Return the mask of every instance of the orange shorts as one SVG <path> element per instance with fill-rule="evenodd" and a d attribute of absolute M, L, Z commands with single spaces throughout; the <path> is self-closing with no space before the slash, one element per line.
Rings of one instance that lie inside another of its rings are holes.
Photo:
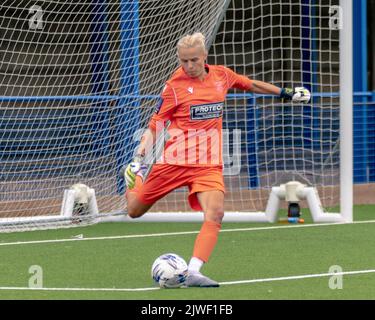
<path fill-rule="evenodd" d="M 145 204 L 151 205 L 172 191 L 183 186 L 188 186 L 189 192 L 188 200 L 192 209 L 198 211 L 203 211 L 197 197 L 197 193 L 207 191 L 219 190 L 225 193 L 225 188 L 223 178 L 223 170 L 221 166 L 213 167 L 188 167 L 163 164 L 155 164 L 143 185 L 139 188 L 137 188 L 137 194 L 138 200 Z"/>

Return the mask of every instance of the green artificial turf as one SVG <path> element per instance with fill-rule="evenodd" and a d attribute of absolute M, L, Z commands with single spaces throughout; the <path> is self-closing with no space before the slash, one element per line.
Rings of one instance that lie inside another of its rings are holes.
<path fill-rule="evenodd" d="M 308 225 L 311 219 L 306 215 L 306 225 L 258 224 L 224 224 L 218 243 L 209 263 L 201 271 L 219 282 L 251 281 L 247 283 L 223 285 L 219 288 L 211 289 L 188 288 L 182 289 L 164 289 L 148 291 L 115 291 L 110 288 L 125 289 L 156 288 L 151 278 L 150 271 L 153 260 L 163 253 L 174 252 L 189 260 L 200 224 L 188 223 L 138 223 L 134 224 L 116 223 L 100 224 L 82 228 L 0 234 L 0 299 L 130 299 L 134 300 L 157 299 L 251 300 L 260 299 L 375 299 L 375 273 L 344 275 L 342 279 L 342 289 L 333 289 L 329 286 L 332 276 L 323 276 L 335 265 L 340 266 L 344 272 L 375 270 L 374 239 L 375 227 L 375 206 L 356 206 L 355 211 L 355 221 L 367 221 L 371 222 L 339 225 Z M 44 291 L 28 289 L 33 277 L 31 266 L 41 266 Z M 317 276 L 298 279 L 275 279 L 282 277 L 304 276 Z M 36 240 L 47 240 L 43 243 L 29 243 Z M 80 234 L 85 240 L 73 239 Z M 70 290 L 73 288 L 87 289 L 80 291 Z M 54 243 L 48 240 L 65 240 Z M 108 291 L 95 290 L 105 287 Z M 52 291 L 47 288 L 55 288 L 60 290 Z"/>

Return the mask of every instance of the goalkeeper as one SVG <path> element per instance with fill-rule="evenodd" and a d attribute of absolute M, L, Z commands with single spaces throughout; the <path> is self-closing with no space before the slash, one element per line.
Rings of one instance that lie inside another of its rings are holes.
<path fill-rule="evenodd" d="M 127 208 L 128 215 L 132 218 L 139 218 L 148 211 L 154 203 L 175 189 L 184 186 L 189 188 L 188 201 L 193 210 L 204 211 L 204 221 L 195 241 L 192 257 L 188 265 L 188 276 L 185 284 L 190 287 L 218 287 L 218 283 L 200 273 L 201 266 L 207 262 L 216 244 L 224 213 L 224 198 L 225 190 L 223 178 L 222 147 L 222 118 L 225 98 L 228 90 L 234 88 L 261 94 L 277 95 L 282 99 L 298 103 L 307 103 L 310 99 L 310 93 L 306 88 L 285 89 L 240 75 L 225 67 L 206 64 L 207 54 L 204 37 L 200 32 L 183 37 L 177 44 L 177 50 L 180 66 L 167 82 L 161 96 L 162 102 L 150 120 L 148 128 L 142 139 L 133 162 L 127 166 L 125 173 Z M 168 120 L 170 124 L 168 131 L 170 138 L 165 145 L 162 159 L 155 164 L 145 180 L 147 168 L 142 162 L 146 153 L 155 142 L 158 128 L 163 128 Z M 206 139 L 201 139 L 203 131 L 207 133 Z"/>

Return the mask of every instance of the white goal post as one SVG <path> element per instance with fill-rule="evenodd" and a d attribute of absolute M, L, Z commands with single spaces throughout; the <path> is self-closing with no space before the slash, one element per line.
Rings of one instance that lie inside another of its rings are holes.
<path fill-rule="evenodd" d="M 346 222 L 353 222 L 353 5 L 352 1 L 340 0 L 341 11 L 342 15 L 342 29 L 340 33 L 340 121 L 340 156 L 341 160 L 340 167 L 340 199 L 342 220 Z"/>
<path fill-rule="evenodd" d="M 103 221 L 132 220 L 124 216 L 126 205 L 123 182 L 119 176 L 120 169 L 131 160 L 141 134 L 157 105 L 162 88 L 177 66 L 176 43 L 184 35 L 199 31 L 206 35 L 209 52 L 208 63 L 225 65 L 238 73 L 283 87 L 307 86 L 312 93 L 312 102 L 306 105 L 286 104 L 276 97 L 257 95 L 234 90 L 228 94 L 223 119 L 224 175 L 226 187 L 225 221 L 252 222 L 276 222 L 280 208 L 286 208 L 288 204 L 284 186 L 291 182 L 298 182 L 300 206 L 309 207 L 315 222 L 353 222 L 353 156 L 352 3 L 348 0 L 245 0 L 167 1 L 163 0 L 43 1 L 33 4 L 25 0 L 6 0 L 0 7 L 0 54 L 2 58 L 0 75 L 0 232 L 76 226 Z M 192 213 L 187 201 L 187 188 L 180 188 L 162 199 L 140 221 L 202 221 L 202 213 Z"/>

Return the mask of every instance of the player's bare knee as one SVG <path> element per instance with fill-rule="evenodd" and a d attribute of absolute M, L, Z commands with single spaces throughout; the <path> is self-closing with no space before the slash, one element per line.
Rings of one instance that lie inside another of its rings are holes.
<path fill-rule="evenodd" d="M 135 210 L 128 209 L 127 214 L 130 218 L 135 219 L 140 217 L 141 215 Z"/>
<path fill-rule="evenodd" d="M 221 224 L 224 217 L 224 210 L 218 210 L 220 211 L 216 211 L 215 216 L 215 220 L 216 222 Z"/>
<path fill-rule="evenodd" d="M 206 217 L 207 220 L 213 221 L 221 224 L 224 217 L 224 209 L 220 207 L 216 207 L 218 208 L 213 208 L 209 210 L 207 210 Z"/>
<path fill-rule="evenodd" d="M 138 208 L 134 206 L 128 205 L 127 212 L 127 214 L 130 218 L 135 219 L 140 217 L 145 213 L 143 212 Z"/>
<path fill-rule="evenodd" d="M 140 202 L 136 199 L 131 199 L 133 200 L 128 199 L 127 208 L 127 214 L 129 217 L 134 219 L 139 218 L 142 216 L 150 209 L 152 205 L 147 205 Z"/>

